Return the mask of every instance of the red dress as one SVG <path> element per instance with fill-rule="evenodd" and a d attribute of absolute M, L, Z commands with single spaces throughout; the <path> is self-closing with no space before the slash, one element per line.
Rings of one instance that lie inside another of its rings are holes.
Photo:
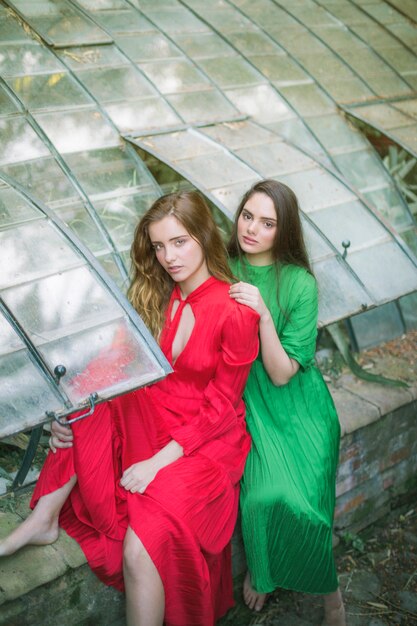
<path fill-rule="evenodd" d="M 77 483 L 61 512 L 60 524 L 81 546 L 91 567 L 103 582 L 123 590 L 122 561 L 123 540 L 128 524 L 134 530 L 155 563 L 164 585 L 166 605 L 165 622 L 166 626 L 210 626 L 233 605 L 230 544 L 238 509 L 239 483 L 250 446 L 250 439 L 245 426 L 242 395 L 251 364 L 258 352 L 257 315 L 252 309 L 238 304 L 228 296 L 229 285 L 211 277 L 182 301 L 178 287 L 174 288 L 161 338 L 161 347 L 167 358 L 172 362 L 172 346 L 183 308 L 187 303 L 191 306 L 195 322 L 190 338 L 176 360 L 173 373 L 160 382 L 97 406 L 92 416 L 73 424 L 74 444 L 72 448 L 49 454 L 41 473 L 31 503 L 33 507 L 39 498 L 65 484 L 73 474 L 77 474 Z M 122 472 L 134 463 L 152 456 L 173 438 L 183 447 L 184 456 L 159 471 L 143 494 L 131 494 L 119 485 Z M 177 299 L 180 303 L 171 322 L 172 306 Z"/>

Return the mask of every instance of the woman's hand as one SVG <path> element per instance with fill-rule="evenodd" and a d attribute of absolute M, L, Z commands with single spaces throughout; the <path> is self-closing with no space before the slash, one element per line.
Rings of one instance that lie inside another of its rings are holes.
<path fill-rule="evenodd" d="M 143 494 L 148 486 L 155 477 L 159 469 L 160 469 L 155 461 L 155 456 L 148 459 L 134 464 L 124 471 L 120 484 L 128 491 L 132 493 L 139 493 Z"/>
<path fill-rule="evenodd" d="M 239 282 L 230 286 L 229 295 L 239 303 L 247 306 L 255 310 L 260 316 L 262 321 L 270 317 L 270 313 L 257 287 L 253 285 L 243 282 Z"/>
<path fill-rule="evenodd" d="M 68 448 L 72 447 L 73 443 L 73 435 L 70 426 L 66 426 L 61 424 L 54 420 L 51 424 L 51 435 L 49 439 L 49 446 L 52 452 L 56 453 L 57 449 L 62 448 Z"/>

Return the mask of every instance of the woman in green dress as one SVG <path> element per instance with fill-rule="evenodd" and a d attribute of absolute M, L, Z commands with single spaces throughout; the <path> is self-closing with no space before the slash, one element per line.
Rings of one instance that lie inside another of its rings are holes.
<path fill-rule="evenodd" d="M 248 568 L 243 591 L 246 604 L 252 609 L 261 610 L 268 593 L 279 587 L 314 594 L 324 594 L 325 626 L 345 626 L 345 614 L 334 562 L 332 546 L 332 528 L 335 500 L 335 481 L 339 447 L 340 429 L 336 410 L 326 385 L 314 361 L 317 331 L 318 298 L 316 281 L 312 272 L 304 243 L 297 199 L 291 189 L 275 180 L 265 180 L 255 184 L 244 196 L 238 209 L 229 248 L 232 271 L 240 281 L 229 288 L 231 297 L 259 312 L 261 351 L 251 370 L 244 395 L 247 411 L 247 422 L 252 438 L 252 448 L 247 461 L 241 488 L 241 508 L 242 528 Z"/>

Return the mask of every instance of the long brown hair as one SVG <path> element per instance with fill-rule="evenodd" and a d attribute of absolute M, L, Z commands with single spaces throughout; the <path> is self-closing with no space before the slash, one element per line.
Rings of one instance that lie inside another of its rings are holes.
<path fill-rule="evenodd" d="M 272 249 L 272 257 L 276 264 L 294 264 L 305 268 L 309 273 L 313 274 L 303 236 L 299 205 L 296 195 L 287 185 L 272 179 L 266 179 L 256 183 L 244 194 L 238 207 L 230 240 L 227 248 L 230 257 L 241 257 L 243 254 L 238 241 L 237 226 L 240 215 L 247 201 L 256 193 L 265 193 L 273 202 L 277 218 L 277 229 Z"/>
<path fill-rule="evenodd" d="M 164 322 L 166 308 L 175 282 L 161 266 L 157 259 L 149 237 L 149 225 L 159 221 L 172 214 L 184 227 L 192 238 L 199 243 L 203 251 L 209 273 L 213 276 L 223 281 L 232 282 L 233 277 L 227 262 L 226 250 L 208 206 L 202 196 L 197 191 L 188 191 L 165 195 L 159 198 L 154 203 L 141 219 L 135 230 L 131 253 L 133 276 L 128 292 L 128 298 L 156 338 L 158 338 Z"/>

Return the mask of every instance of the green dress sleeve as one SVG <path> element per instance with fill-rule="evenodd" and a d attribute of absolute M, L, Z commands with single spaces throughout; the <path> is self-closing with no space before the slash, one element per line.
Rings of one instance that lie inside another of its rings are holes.
<path fill-rule="evenodd" d="M 284 288 L 288 290 L 287 297 L 286 318 L 283 326 L 279 334 L 280 340 L 284 349 L 288 355 L 299 363 L 302 369 L 306 369 L 314 360 L 317 332 L 318 306 L 318 292 L 315 278 L 307 272 L 299 268 L 295 268 Z"/>

